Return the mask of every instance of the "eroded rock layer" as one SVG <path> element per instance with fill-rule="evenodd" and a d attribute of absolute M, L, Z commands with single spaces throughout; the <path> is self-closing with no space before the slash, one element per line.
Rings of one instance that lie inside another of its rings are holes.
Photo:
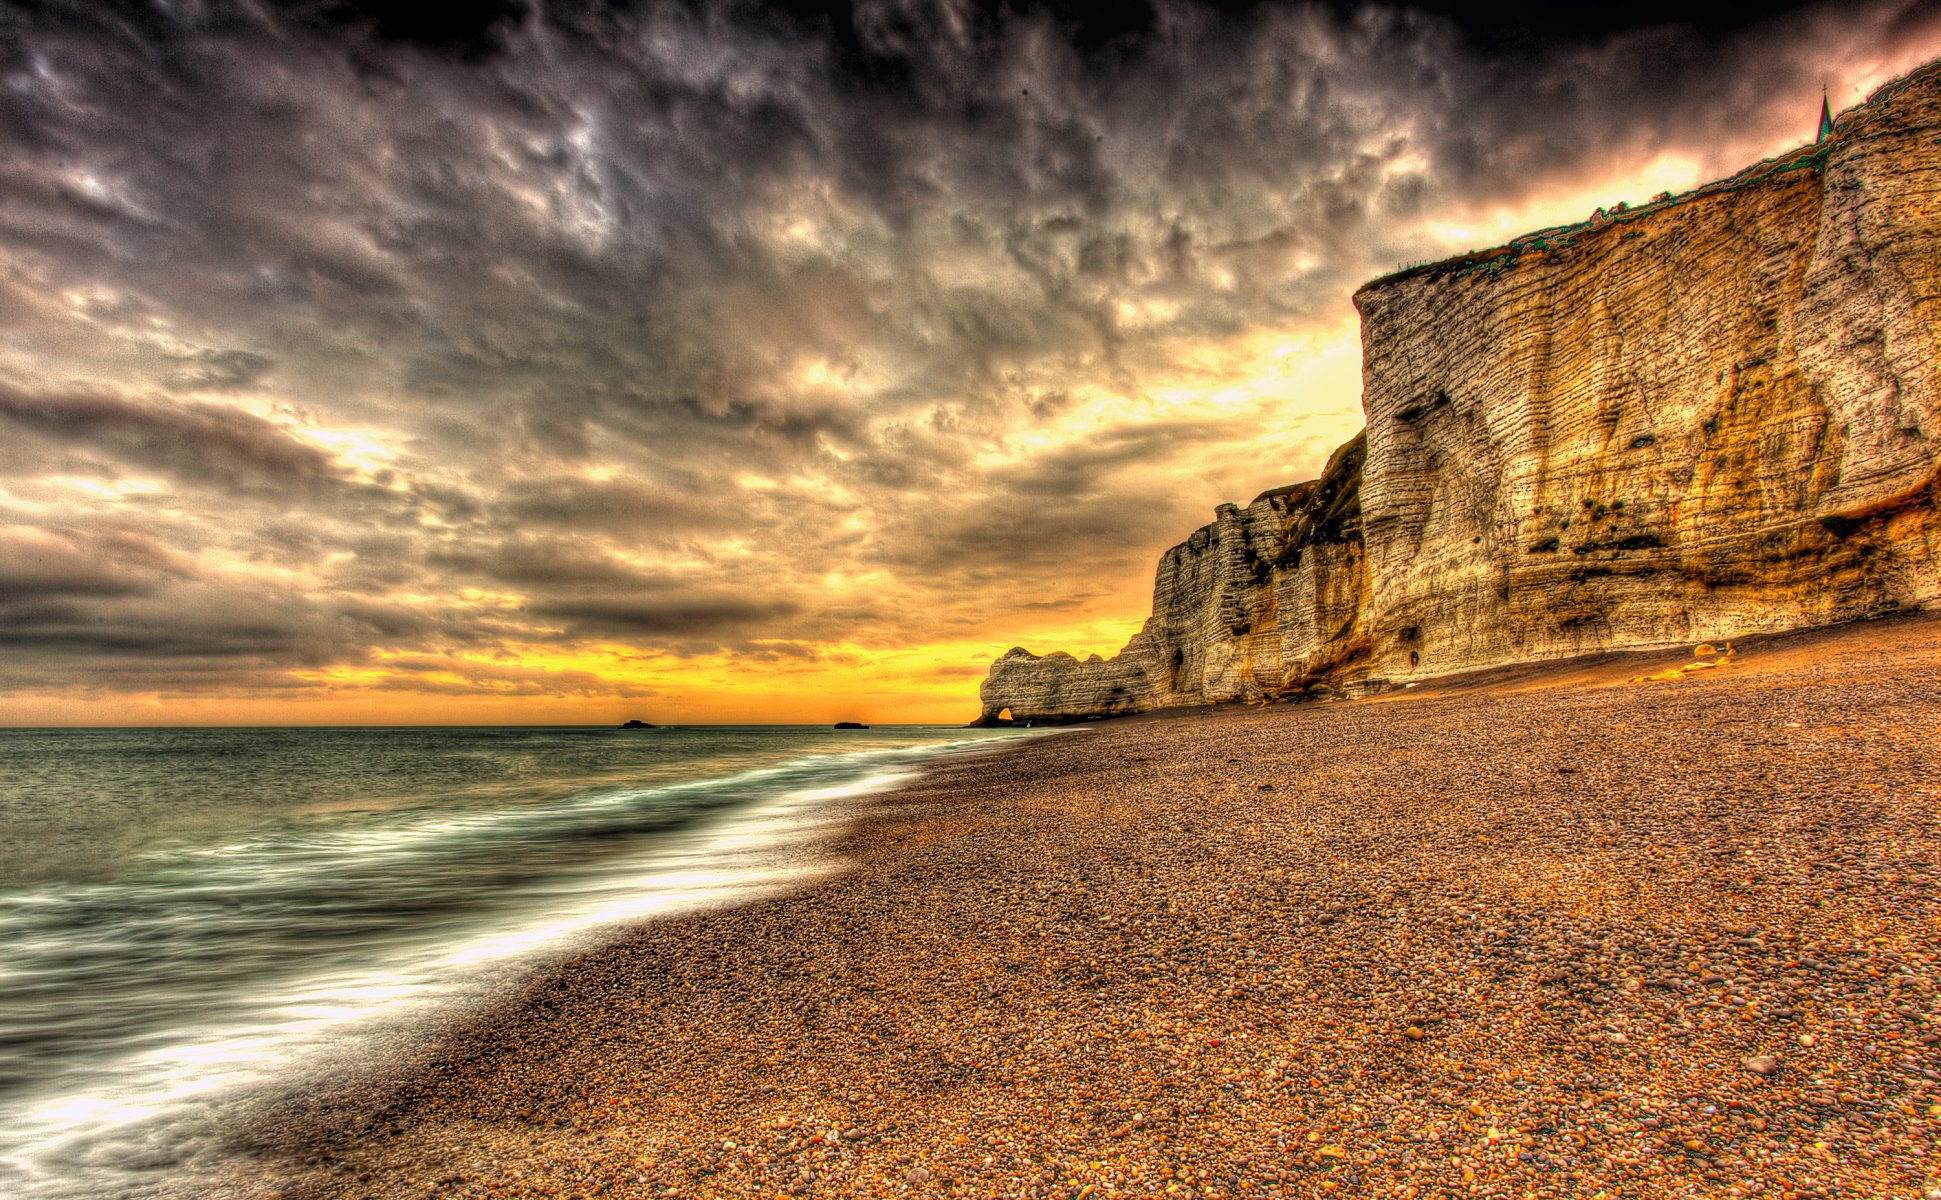
<path fill-rule="evenodd" d="M 1221 505 L 1214 520 L 1162 556 L 1156 576 L 1152 615 L 1118 656 L 1081 661 L 1061 652 L 1040 657 L 1016 647 L 995 662 L 982 688 L 984 718 L 1039 722 L 1124 714 L 1163 706 L 1281 698 L 1310 691 L 1365 661 L 1369 648 L 1363 625 L 1368 608 L 1368 574 L 1360 533 L 1359 485 L 1365 450 L 1359 437 L 1335 453 L 1322 479 L 1263 494 L 1247 506 Z"/>
<path fill-rule="evenodd" d="M 1836 137 L 1684 199 L 1368 286 L 1360 292 L 1369 460 L 1364 491 L 1376 674 L 1400 680 L 1509 662 L 1826 624 L 1932 600 L 1937 594 L 1935 477 L 1941 413 L 1936 307 L 1941 301 L 1941 81 L 1929 72 L 1849 115 Z"/>
<path fill-rule="evenodd" d="M 1941 587 L 1941 71 L 1931 64 L 1842 117 L 1833 137 L 1684 196 L 1379 280 L 1356 294 L 1363 325 L 1365 440 L 1346 446 L 1322 480 L 1230 507 L 1161 560 L 1152 618 L 1120 655 L 1107 661 L 1011 652 L 994 664 L 983 690 L 985 718 L 1066 719 L 1193 703 L 1273 698 L 1427 677 L 1513 662 L 1827 624 L 1936 601 Z"/>

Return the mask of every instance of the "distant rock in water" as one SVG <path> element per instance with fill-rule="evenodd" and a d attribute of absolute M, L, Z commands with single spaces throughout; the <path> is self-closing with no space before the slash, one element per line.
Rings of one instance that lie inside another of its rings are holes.
<path fill-rule="evenodd" d="M 835 724 L 832 728 L 839 729 L 867 729 L 871 726 L 862 723 L 849 721 L 843 721 Z"/>
<path fill-rule="evenodd" d="M 652 729 L 657 727 L 655 725 L 636 719 L 630 719 L 621 725 L 619 729 Z"/>
<path fill-rule="evenodd" d="M 1216 509 L 1216 519 L 1161 557 L 1148 622 L 1112 659 L 1011 650 L 993 663 L 981 691 L 983 724 L 1061 722 L 1203 703 L 1327 700 L 1493 666 L 1822 626 L 1941 602 L 1941 187 L 1941 61 L 1881 89 L 1820 140 L 1693 191 L 1378 279 L 1359 290 L 1366 431 L 1335 454 L 1319 480 Z"/>

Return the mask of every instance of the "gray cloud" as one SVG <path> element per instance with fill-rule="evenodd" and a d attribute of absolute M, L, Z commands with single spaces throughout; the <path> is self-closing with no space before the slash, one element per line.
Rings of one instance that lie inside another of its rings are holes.
<path fill-rule="evenodd" d="M 745 640 L 748 627 L 786 618 L 801 610 L 799 604 L 784 600 L 762 599 L 699 589 L 676 598 L 654 598 L 628 594 L 556 600 L 536 606 L 536 615 L 565 623 L 568 636 L 599 638 L 648 639 L 650 644 L 693 652 L 697 642 L 709 650 Z"/>
<path fill-rule="evenodd" d="M 50 441 L 99 451 L 133 466 L 158 470 L 191 482 L 233 489 L 258 488 L 297 489 L 341 481 L 343 476 L 328 454 L 295 438 L 278 425 L 238 409 L 197 402 L 141 401 L 103 394 L 38 394 L 0 384 L 0 421 Z"/>
<path fill-rule="evenodd" d="M 517 526 L 535 525 L 554 530 L 598 529 L 647 537 L 657 533 L 695 534 L 747 527 L 752 518 L 744 506 L 736 505 L 736 490 L 728 480 L 709 480 L 713 487 L 675 488 L 622 479 L 602 481 L 569 478 L 524 481 L 510 485 L 500 495 L 499 510 L 504 520 Z"/>
<path fill-rule="evenodd" d="M 193 391 L 198 390 L 231 391 L 247 387 L 260 381 L 274 366 L 274 360 L 268 356 L 241 349 L 199 348 L 180 356 L 185 362 L 185 367 L 167 378 L 170 388 Z"/>
<path fill-rule="evenodd" d="M 664 591 L 675 584 L 666 576 L 647 572 L 617 560 L 596 543 L 581 538 L 515 539 L 507 540 L 482 551 L 453 551 L 442 554 L 434 561 L 464 575 L 513 585 L 551 587 L 573 590 L 592 588 L 609 590 Z"/>
<path fill-rule="evenodd" d="M 0 613 L 12 613 L 27 606 L 42 606 L 52 598 L 119 597 L 144 594 L 152 590 L 168 569 L 167 556 L 158 548 L 127 536 L 85 540 L 51 531 L 0 528 Z"/>

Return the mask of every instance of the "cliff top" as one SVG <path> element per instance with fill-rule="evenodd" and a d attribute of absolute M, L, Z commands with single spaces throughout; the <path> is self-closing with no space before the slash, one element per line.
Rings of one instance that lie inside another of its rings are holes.
<path fill-rule="evenodd" d="M 1512 238 L 1504 244 L 1402 268 L 1369 281 L 1354 293 L 1353 300 L 1359 310 L 1363 296 L 1384 287 L 1413 278 L 1482 273 L 1493 277 L 1515 264 L 1524 253 L 1570 244 L 1576 235 L 1625 224 L 1686 204 L 1767 181 L 1800 170 L 1820 172 L 1833 149 L 1847 141 L 1893 98 L 1913 86 L 1941 79 L 1941 60 L 1934 60 L 1875 90 L 1861 103 L 1841 112 L 1833 121 L 1833 132 L 1820 142 L 1806 144 L 1754 164 L 1730 176 L 1678 194 L 1662 193 L 1646 204 L 1631 206 L 1621 202 L 1612 210 L 1601 209 L 1584 221 L 1541 229 Z"/>

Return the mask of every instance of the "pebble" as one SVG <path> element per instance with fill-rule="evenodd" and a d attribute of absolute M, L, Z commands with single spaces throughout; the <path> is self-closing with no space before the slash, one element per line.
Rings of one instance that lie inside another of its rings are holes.
<path fill-rule="evenodd" d="M 831 848 L 846 871 L 788 895 L 657 922 L 558 966 L 373 1078 L 304 1092 L 248 1136 L 263 1150 L 232 1194 L 397 1200 L 441 1179 L 440 1196 L 847 1197 L 1360 1197 L 1897 1196 L 1935 1172 L 1941 1081 L 1926 1039 L 1937 1031 L 1941 836 L 1922 793 L 1941 772 L 1941 621 L 1922 614 L 1740 646 L 1739 668 L 1674 688 L 1602 686 L 1583 669 L 1446 693 L 1112 722 L 966 757 L 869 801 Z M 1564 746 L 1577 774 L 1549 770 Z"/>

